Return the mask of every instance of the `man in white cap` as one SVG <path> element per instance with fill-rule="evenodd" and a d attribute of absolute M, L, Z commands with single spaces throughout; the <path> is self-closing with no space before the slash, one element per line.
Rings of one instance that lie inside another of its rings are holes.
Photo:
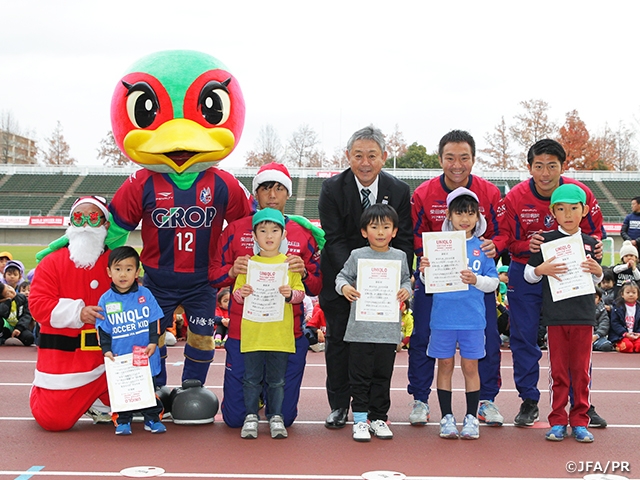
<path fill-rule="evenodd" d="M 109 225 L 108 218 L 109 214 L 105 199 L 97 196 L 80 197 L 72 206 L 70 214 L 70 225 L 66 231 L 70 244 L 46 256 L 38 265 L 32 286 L 29 301 L 31 312 L 41 326 L 35 377 L 30 396 L 31 411 L 38 424 L 46 430 L 59 431 L 70 429 L 85 412 L 91 415 L 95 421 L 108 420 L 108 394 L 102 354 L 98 344 L 95 326 L 96 318 L 103 318 L 101 309 L 97 306 L 100 296 L 108 290 L 111 282 L 107 274 L 107 264 L 109 252 L 104 243 Z"/>
<path fill-rule="evenodd" d="M 246 273 L 249 258 L 255 254 L 252 233 L 252 216 L 247 216 L 228 225 L 222 233 L 209 269 L 209 281 L 216 289 L 233 285 L 237 276 Z M 322 285 L 319 264 L 319 251 L 324 240 L 322 230 L 312 226 L 304 217 L 285 216 L 285 226 L 287 233 L 287 262 L 291 272 L 301 274 L 307 295 L 318 295 Z M 242 384 L 244 369 L 243 356 L 240 352 L 240 323 L 229 322 L 228 338 L 225 344 L 226 356 L 222 404 L 221 409 L 224 421 L 229 427 L 241 428 L 246 414 L 243 398 Z M 295 304 L 294 309 L 294 332 L 296 339 L 296 352 L 289 355 L 285 381 L 282 415 L 286 426 L 291 425 L 297 416 L 297 407 L 309 343 L 303 333 L 304 309 L 303 304 Z M 261 209 L 270 208 L 278 210 L 284 215 L 286 203 L 292 192 L 292 181 L 286 166 L 274 161 L 261 167 L 253 180 L 252 191 Z M 231 301 L 230 313 L 238 311 L 237 318 L 241 318 L 242 306 Z"/>

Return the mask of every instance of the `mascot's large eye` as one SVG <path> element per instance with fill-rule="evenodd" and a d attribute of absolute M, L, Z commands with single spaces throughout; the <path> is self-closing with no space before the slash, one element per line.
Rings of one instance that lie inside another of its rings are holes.
<path fill-rule="evenodd" d="M 223 82 L 213 81 L 207 83 L 203 88 L 198 99 L 198 106 L 202 114 L 206 121 L 213 125 L 223 124 L 229 117 L 231 103 L 227 86 L 231 80 L 230 78 Z"/>
<path fill-rule="evenodd" d="M 151 125 L 155 119 L 159 109 L 159 103 L 156 94 L 149 84 L 145 82 L 139 82 L 133 85 L 122 82 L 128 91 L 126 105 L 127 109 L 127 113 L 131 122 L 138 128 L 145 128 Z"/>

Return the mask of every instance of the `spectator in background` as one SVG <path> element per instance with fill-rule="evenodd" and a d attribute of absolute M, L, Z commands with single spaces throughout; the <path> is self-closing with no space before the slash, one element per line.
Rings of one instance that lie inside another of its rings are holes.
<path fill-rule="evenodd" d="M 315 303 L 311 317 L 307 322 L 304 331 L 305 335 L 309 341 L 310 349 L 315 352 L 320 352 L 324 351 L 325 347 L 326 319 L 319 303 Z"/>
<path fill-rule="evenodd" d="M 13 260 L 13 257 L 11 253 L 7 251 L 2 251 L 4 252 L 0 252 L 0 273 L 3 273 L 6 264 L 9 260 Z"/>
<path fill-rule="evenodd" d="M 612 312 L 610 326 L 609 339 L 615 346 L 617 351 L 624 353 L 640 353 L 640 304 L 637 302 L 640 295 L 640 289 L 636 283 L 632 281 L 628 281 L 621 287 L 619 295 L 616 300 L 616 305 Z"/>
<path fill-rule="evenodd" d="M 0 345 L 25 346 L 31 346 L 34 342 L 34 336 L 31 330 L 31 326 L 33 319 L 29 311 L 27 298 L 24 295 L 17 293 L 13 287 L 7 284 L 0 284 Z"/>
<path fill-rule="evenodd" d="M 410 307 L 410 300 L 405 300 L 401 305 L 401 334 L 402 340 L 398 345 L 396 350 L 399 352 L 403 349 L 408 349 L 409 345 L 410 337 L 413 331 L 414 326 L 414 322 L 413 313 Z"/>
<path fill-rule="evenodd" d="M 602 300 L 605 306 L 605 308 L 609 316 L 611 315 L 611 311 L 613 307 L 615 300 L 615 294 L 614 290 L 615 282 L 615 277 L 613 272 L 611 268 L 607 267 L 603 267 L 603 279 L 600 283 L 599 287 L 601 288 L 602 292 Z"/>
<path fill-rule="evenodd" d="M 595 311 L 596 322 L 594 328 L 593 339 L 592 337 L 594 351 L 610 351 L 614 350 L 613 344 L 607 339 L 610 327 L 610 322 L 609 315 L 602 300 L 603 293 L 601 288 L 596 287 L 595 298 L 595 302 L 596 306 Z"/>
<path fill-rule="evenodd" d="M 217 294 L 217 303 L 215 317 L 216 326 L 214 340 L 215 344 L 215 348 L 223 348 L 226 343 L 229 323 L 229 312 L 230 290 L 229 286 L 219 290 Z"/>
<path fill-rule="evenodd" d="M 623 239 L 630 241 L 633 246 L 637 248 L 637 240 L 640 235 L 640 195 L 631 199 L 631 213 L 627 215 L 622 224 L 620 234 Z"/>
<path fill-rule="evenodd" d="M 3 275 L 4 283 L 11 286 L 14 290 L 18 291 L 18 287 L 24 280 L 23 273 L 24 275 L 24 267 L 21 261 L 14 260 L 10 260 L 5 264 Z"/>
<path fill-rule="evenodd" d="M 613 267 L 613 273 L 615 278 L 614 291 L 614 298 L 618 298 L 621 287 L 624 283 L 629 281 L 640 282 L 640 270 L 638 267 L 638 250 L 629 240 L 625 240 L 620 250 L 620 263 Z"/>

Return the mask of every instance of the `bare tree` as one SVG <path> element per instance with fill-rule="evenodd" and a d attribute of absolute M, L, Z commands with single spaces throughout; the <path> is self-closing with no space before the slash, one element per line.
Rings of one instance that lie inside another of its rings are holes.
<path fill-rule="evenodd" d="M 130 161 L 122 152 L 115 141 L 112 131 L 109 131 L 105 137 L 100 142 L 97 158 L 102 161 L 104 166 L 121 166 L 128 165 Z"/>
<path fill-rule="evenodd" d="M 287 163 L 291 166 L 300 168 L 305 167 L 311 167 L 320 168 L 325 160 L 325 154 L 318 149 L 319 141 L 316 133 L 308 124 L 303 124 L 292 135 L 287 145 L 285 156 Z"/>
<path fill-rule="evenodd" d="M 58 120 L 56 127 L 53 132 L 51 137 L 45 140 L 48 146 L 48 150 L 43 155 L 43 161 L 45 165 L 75 165 L 76 161 L 69 153 L 70 148 L 63 135 L 61 123 Z"/>
<path fill-rule="evenodd" d="M 479 163 L 492 170 L 517 170 L 525 167 L 521 159 L 517 159 L 511 150 L 509 129 L 503 115 L 499 124 L 495 126 L 493 133 L 486 134 L 484 138 L 486 142 L 489 146 L 479 150 L 490 157 L 489 159 L 478 157 Z"/>
<path fill-rule="evenodd" d="M 617 131 L 611 132 L 612 159 L 611 162 L 616 170 L 623 171 L 634 171 L 638 169 L 639 163 L 638 151 L 633 144 L 637 132 L 620 121 Z"/>
<path fill-rule="evenodd" d="M 336 148 L 333 153 L 331 157 L 327 159 L 323 167 L 327 169 L 336 170 L 344 170 L 348 165 L 348 160 L 344 148 Z"/>
<path fill-rule="evenodd" d="M 267 124 L 260 129 L 258 137 L 256 141 L 255 148 L 247 153 L 245 160 L 246 165 L 252 167 L 257 167 L 272 162 L 278 162 L 282 150 L 282 146 L 278 135 L 275 129 L 272 125 Z"/>
<path fill-rule="evenodd" d="M 404 138 L 403 133 L 399 129 L 398 124 L 396 124 L 395 129 L 391 135 L 385 136 L 386 144 L 386 148 L 391 158 L 391 166 L 393 166 L 393 159 L 396 158 L 396 159 L 403 156 L 407 153 L 408 146 Z"/>
<path fill-rule="evenodd" d="M 524 150 L 520 152 L 520 156 L 523 160 L 527 151 L 536 141 L 546 138 L 553 138 L 557 137 L 557 126 L 553 122 L 549 120 L 547 113 L 549 109 L 548 103 L 539 99 L 519 102 L 525 111 L 514 117 L 516 124 L 510 127 L 510 132 L 513 138 Z"/>

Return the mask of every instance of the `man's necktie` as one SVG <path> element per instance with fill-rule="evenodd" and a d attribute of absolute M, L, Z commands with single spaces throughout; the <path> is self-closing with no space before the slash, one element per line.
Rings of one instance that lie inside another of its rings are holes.
<path fill-rule="evenodd" d="M 369 194 L 370 196 L 371 191 L 367 188 L 363 188 L 362 190 L 361 188 L 362 202 L 362 206 L 363 210 L 367 209 L 371 204 Z"/>

